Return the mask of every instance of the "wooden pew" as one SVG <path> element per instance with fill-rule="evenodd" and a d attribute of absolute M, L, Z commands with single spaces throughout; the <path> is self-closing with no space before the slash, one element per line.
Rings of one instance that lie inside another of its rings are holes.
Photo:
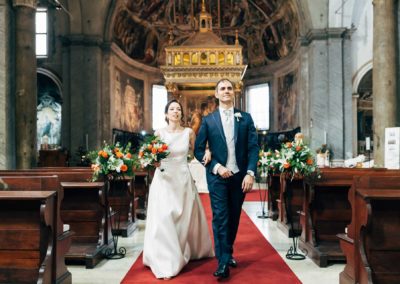
<path fill-rule="evenodd" d="M 316 180 L 305 179 L 304 197 L 300 220 L 302 227 L 302 233 L 299 244 L 301 249 L 307 251 L 309 257 L 321 267 L 327 266 L 329 261 L 346 261 L 345 256 L 340 248 L 340 243 L 337 235 L 344 232 L 346 225 L 350 223 L 351 219 L 351 207 L 348 198 L 349 190 L 353 183 L 353 177 L 367 175 L 393 175 L 394 171 L 390 171 L 383 169 L 367 169 L 345 168 L 323 168 L 321 171 L 321 178 Z"/>
<path fill-rule="evenodd" d="M 359 267 L 359 283 L 400 283 L 400 269 L 397 262 L 400 256 L 400 187 L 398 183 L 396 189 L 372 188 L 357 188 L 356 193 L 356 202 L 359 224 L 357 229 L 360 233 L 359 246 L 358 252 L 361 256 L 362 262 Z"/>
<path fill-rule="evenodd" d="M 136 211 L 135 209 L 136 214 L 139 218 L 146 219 L 147 201 L 149 192 L 149 188 L 151 181 L 151 176 L 152 174 L 148 171 L 142 170 L 144 171 L 138 170 L 136 172 L 135 170 L 134 195 L 134 199 L 137 206 L 135 206 Z"/>
<path fill-rule="evenodd" d="M 57 191 L 56 202 L 56 215 L 55 217 L 57 226 L 54 231 L 53 239 L 56 240 L 54 253 L 55 281 L 57 283 L 62 283 L 67 284 L 72 283 L 71 274 L 68 270 L 65 264 L 65 254 L 70 250 L 72 231 L 63 231 L 63 223 L 60 217 L 61 200 L 63 199 L 64 193 L 57 176 L 37 176 L 33 177 L 23 176 L 0 176 L 2 183 L 6 186 L 6 190 L 19 191 Z"/>
<path fill-rule="evenodd" d="M 108 204 L 115 212 L 116 218 L 119 218 L 119 222 L 118 229 L 113 229 L 113 233 L 126 237 L 132 234 L 137 227 L 136 224 L 136 210 L 138 197 L 135 197 L 135 182 L 129 177 L 124 178 L 111 181 L 107 190 L 108 194 L 106 195 Z M 93 172 L 91 168 L 87 167 L 39 167 L 31 170 L 35 171 L 58 172 L 87 172 L 91 175 Z M 140 184 L 142 172 L 138 172 L 139 177 L 138 180 L 140 189 Z"/>
<path fill-rule="evenodd" d="M 0 191 L 0 283 L 55 283 L 54 251 L 55 243 L 53 236 L 56 229 L 56 191 Z"/>
<path fill-rule="evenodd" d="M 280 176 L 279 174 L 275 174 L 273 175 L 269 175 L 267 179 L 268 187 L 268 213 L 271 218 L 275 221 L 278 220 L 279 216 L 279 212 L 283 212 L 283 208 L 282 207 L 278 208 L 278 199 L 280 202 Z M 279 206 L 280 206 L 284 205 L 279 202 Z"/>
<path fill-rule="evenodd" d="M 277 221 L 278 228 L 280 228 L 288 237 L 299 236 L 301 232 L 300 218 L 298 213 L 301 209 L 303 204 L 303 189 L 304 185 L 302 177 L 291 180 L 286 178 L 282 174 L 279 177 L 279 183 L 280 187 L 279 192 L 279 199 L 276 199 L 277 206 L 279 214 Z"/>
<path fill-rule="evenodd" d="M 339 234 L 340 245 L 346 257 L 347 262 L 345 268 L 340 274 L 340 283 L 367 283 L 371 276 L 369 276 L 365 268 L 365 263 L 363 263 L 360 251 L 360 243 L 362 240 L 360 236 L 362 224 L 368 216 L 366 209 L 366 201 L 357 197 L 357 191 L 360 189 L 365 190 L 369 189 L 376 190 L 397 190 L 400 192 L 400 171 L 388 171 L 383 175 L 377 175 L 359 176 L 353 178 L 353 184 L 349 191 L 348 198 L 352 208 L 352 215 L 351 222 L 347 227 L 347 234 Z M 393 216 L 400 216 L 397 212 L 397 215 L 390 216 L 386 219 L 382 220 L 382 224 L 391 222 Z M 373 232 L 376 234 L 384 234 L 386 231 L 381 229 L 380 232 Z M 397 237 L 399 240 L 399 228 L 396 229 L 395 236 L 397 232 Z M 393 228 L 393 225 L 386 226 L 386 224 L 384 229 L 389 228 Z M 387 236 L 383 239 L 388 240 L 391 236 Z M 396 245 L 396 240 L 394 240 L 391 245 Z M 397 218 L 397 226 L 400 222 Z M 386 209 L 390 209 L 389 205 Z"/>
<path fill-rule="evenodd" d="M 77 170 L 70 172 L 66 170 L 57 171 L 51 170 L 42 172 L 39 168 L 32 170 L 0 171 L 0 175 L 6 174 L 17 176 L 31 176 L 47 174 L 52 174 L 57 175 L 64 191 L 64 198 L 61 204 L 61 218 L 63 222 L 70 225 L 70 229 L 74 232 L 70 249 L 65 256 L 66 263 L 84 263 L 87 268 L 92 268 L 104 258 L 103 251 L 112 246 L 111 228 L 109 224 L 109 211 L 106 188 L 103 182 L 99 183 L 93 183 L 86 181 L 91 178 L 92 172 L 86 169 L 82 171 Z"/>

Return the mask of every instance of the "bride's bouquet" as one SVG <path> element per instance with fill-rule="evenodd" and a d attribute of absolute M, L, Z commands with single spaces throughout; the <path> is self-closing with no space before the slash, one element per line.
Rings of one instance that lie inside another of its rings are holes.
<path fill-rule="evenodd" d="M 146 169 L 155 168 L 155 163 L 159 163 L 163 159 L 167 157 L 170 153 L 168 149 L 168 145 L 164 142 L 157 136 L 153 136 L 148 138 L 140 148 L 139 151 L 138 157 L 141 167 Z"/>

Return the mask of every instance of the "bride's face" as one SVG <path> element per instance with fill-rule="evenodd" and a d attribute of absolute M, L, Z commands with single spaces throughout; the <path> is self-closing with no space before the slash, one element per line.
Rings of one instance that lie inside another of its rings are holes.
<path fill-rule="evenodd" d="M 175 102 L 174 102 L 170 104 L 166 116 L 169 122 L 180 122 L 182 117 L 182 112 L 181 108 L 179 104 Z"/>

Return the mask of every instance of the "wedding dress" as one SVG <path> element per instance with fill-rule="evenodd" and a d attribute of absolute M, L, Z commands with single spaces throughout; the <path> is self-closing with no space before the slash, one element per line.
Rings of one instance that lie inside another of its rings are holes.
<path fill-rule="evenodd" d="M 156 277 L 161 278 L 176 276 L 191 259 L 197 259 L 214 256 L 211 239 L 204 211 L 187 163 L 187 156 L 189 148 L 189 140 L 190 128 L 186 128 L 180 133 L 169 133 L 165 128 L 159 131 L 160 138 L 168 145 L 170 152 L 169 156 L 161 162 L 161 166 L 156 169 L 149 191 L 146 226 L 144 240 L 143 261 L 144 265 L 149 266 Z"/>

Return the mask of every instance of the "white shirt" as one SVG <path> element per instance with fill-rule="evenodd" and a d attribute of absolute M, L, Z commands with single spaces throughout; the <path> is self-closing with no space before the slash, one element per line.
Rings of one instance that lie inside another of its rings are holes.
<path fill-rule="evenodd" d="M 234 174 L 239 172 L 239 169 L 237 165 L 235 152 L 234 129 L 234 108 L 232 107 L 228 109 L 223 109 L 223 108 L 219 107 L 220 116 L 226 140 L 228 152 L 227 162 L 225 167 L 234 173 Z M 222 164 L 218 163 L 213 167 L 213 172 L 215 175 L 218 174 L 218 169 Z M 231 111 L 228 117 L 225 112 L 227 110 Z"/>

